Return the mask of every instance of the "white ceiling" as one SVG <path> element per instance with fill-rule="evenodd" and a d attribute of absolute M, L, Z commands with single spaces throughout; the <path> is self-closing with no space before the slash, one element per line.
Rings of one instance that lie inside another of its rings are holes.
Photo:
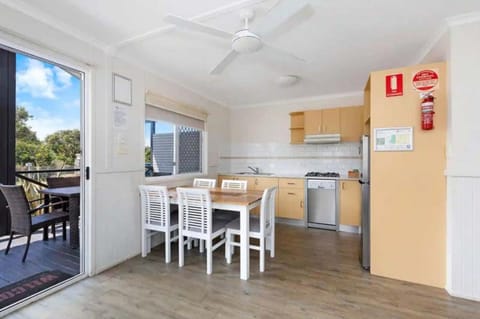
<path fill-rule="evenodd" d="M 370 71 L 403 66 L 417 62 L 419 55 L 444 27 L 446 18 L 480 10 L 480 1 L 476 0 L 395 0 L 309 0 L 310 6 L 299 16 L 264 38 L 269 43 L 305 59 L 307 64 L 270 54 L 263 49 L 253 54 L 239 56 L 221 75 L 210 75 L 209 72 L 230 50 L 230 42 L 207 35 L 170 27 L 162 19 L 167 13 L 189 18 L 232 33 L 241 29 L 239 10 L 244 7 L 255 8 L 257 15 L 252 25 L 252 30 L 279 1 L 300 1 L 296 0 L 246 0 L 242 1 L 214 0 L 144 0 L 140 1 L 122 0 L 40 0 L 32 1 L 18 0 L 11 2 L 21 10 L 33 12 L 79 37 L 90 39 L 121 56 L 135 61 L 162 77 L 173 81 L 214 100 L 231 107 L 264 103 L 282 100 L 361 91 Z M 278 87 L 274 81 L 283 74 L 298 74 L 302 79 L 297 85 L 287 88 Z"/>

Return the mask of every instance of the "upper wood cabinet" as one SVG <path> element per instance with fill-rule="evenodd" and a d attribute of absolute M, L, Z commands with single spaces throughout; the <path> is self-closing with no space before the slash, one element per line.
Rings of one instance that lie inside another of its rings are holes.
<path fill-rule="evenodd" d="M 363 111 L 364 111 L 362 106 L 355 106 L 353 107 L 348 107 L 340 108 L 340 126 L 341 142 L 359 142 L 363 132 Z"/>
<path fill-rule="evenodd" d="M 340 133 L 340 110 L 337 108 L 333 109 L 313 110 L 304 112 L 304 129 L 305 135 L 325 134 L 329 134 Z"/>
<path fill-rule="evenodd" d="M 304 112 L 293 112 L 291 113 L 290 114 L 290 143 L 293 144 L 302 144 L 304 141 Z"/>

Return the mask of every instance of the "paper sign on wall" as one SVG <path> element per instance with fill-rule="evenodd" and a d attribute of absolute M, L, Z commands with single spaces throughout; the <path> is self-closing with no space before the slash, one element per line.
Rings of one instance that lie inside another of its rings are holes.
<path fill-rule="evenodd" d="M 401 96 L 403 95 L 403 74 L 394 74 L 392 75 L 387 75 L 386 78 L 386 97 Z"/>
<path fill-rule="evenodd" d="M 439 79 L 438 70 L 434 69 L 430 70 L 422 70 L 417 72 L 413 74 L 412 81 L 413 87 L 419 92 L 426 92 L 434 90 L 438 88 Z"/>
<path fill-rule="evenodd" d="M 374 151 L 413 151 L 413 127 L 391 127 L 389 128 L 374 128 Z"/>

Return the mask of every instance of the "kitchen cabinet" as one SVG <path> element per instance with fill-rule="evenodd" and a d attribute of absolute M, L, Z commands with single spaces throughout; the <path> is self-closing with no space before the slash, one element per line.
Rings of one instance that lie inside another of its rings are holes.
<path fill-rule="evenodd" d="M 279 179 L 278 178 L 264 177 L 254 177 L 253 180 L 252 184 L 252 188 L 248 188 L 254 190 L 263 191 L 267 188 L 274 187 L 278 187 L 278 183 Z M 276 204 L 276 208 L 275 215 L 277 215 L 278 207 L 278 203 L 279 195 L 277 191 L 275 202 Z M 255 208 L 254 208 L 251 213 L 256 214 L 258 215 L 260 211 L 260 206 L 259 206 Z"/>
<path fill-rule="evenodd" d="M 304 205 L 305 189 L 304 185 L 305 183 L 303 179 L 280 178 L 279 181 L 278 200 L 277 217 L 284 218 L 303 220 L 304 218 Z"/>
<path fill-rule="evenodd" d="M 340 109 L 336 108 L 331 109 L 304 111 L 304 131 L 305 135 L 327 134 L 331 134 L 340 133 Z"/>
<path fill-rule="evenodd" d="M 346 107 L 340 108 L 340 130 L 341 138 L 342 142 L 359 142 L 363 133 L 363 128 L 364 120 L 363 122 L 364 111 L 362 106 L 355 106 L 353 107 Z"/>
<path fill-rule="evenodd" d="M 289 114 L 290 116 L 290 144 L 303 144 L 304 140 L 304 112 L 293 112 Z"/>
<path fill-rule="evenodd" d="M 357 180 L 351 181 L 340 181 L 340 225 L 360 226 L 361 218 L 361 186 Z"/>

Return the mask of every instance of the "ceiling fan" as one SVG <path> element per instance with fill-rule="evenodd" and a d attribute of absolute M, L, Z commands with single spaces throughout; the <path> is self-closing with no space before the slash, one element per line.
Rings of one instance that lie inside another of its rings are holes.
<path fill-rule="evenodd" d="M 272 46 L 263 40 L 264 37 L 306 9 L 309 5 L 305 1 L 291 0 L 283 0 L 278 4 L 258 23 L 254 26 L 253 31 L 250 27 L 250 23 L 255 16 L 255 12 L 251 9 L 243 9 L 240 13 L 240 17 L 244 23 L 244 27 L 233 34 L 210 26 L 170 14 L 166 16 L 164 20 L 179 27 L 221 38 L 231 40 L 231 49 L 228 53 L 210 72 L 210 74 L 220 74 L 228 65 L 234 61 L 239 54 L 243 54 L 252 53 L 258 51 L 262 48 L 273 54 L 280 55 L 301 62 L 305 62 L 305 60 L 281 49 Z"/>

